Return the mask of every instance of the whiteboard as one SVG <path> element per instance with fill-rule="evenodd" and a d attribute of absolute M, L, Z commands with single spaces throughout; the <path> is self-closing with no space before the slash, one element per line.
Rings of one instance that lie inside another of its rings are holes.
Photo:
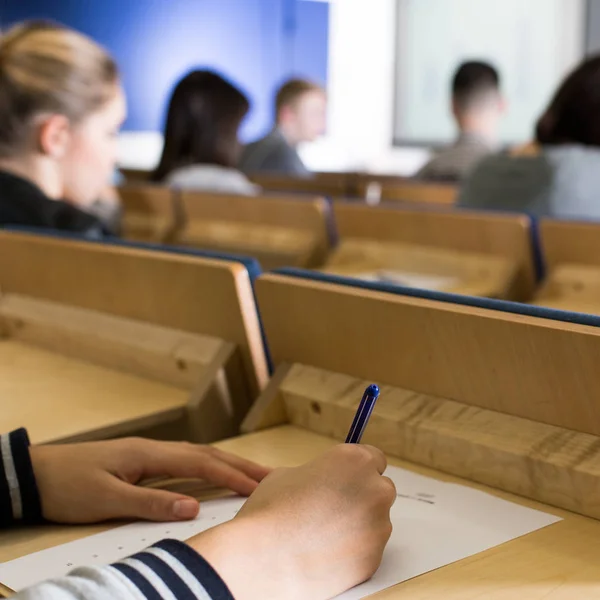
<path fill-rule="evenodd" d="M 535 123 L 547 105 L 563 77 L 583 56 L 584 4 L 582 0 L 504 0 L 492 2 L 481 0 L 398 0 L 397 23 L 398 38 L 396 64 L 395 119 L 394 136 L 397 143 L 446 143 L 457 135 L 450 111 L 450 89 L 452 76 L 458 65 L 465 60 L 488 60 L 501 71 L 503 91 L 508 103 L 507 112 L 502 122 L 501 137 L 504 142 L 524 142 L 532 137 Z"/>

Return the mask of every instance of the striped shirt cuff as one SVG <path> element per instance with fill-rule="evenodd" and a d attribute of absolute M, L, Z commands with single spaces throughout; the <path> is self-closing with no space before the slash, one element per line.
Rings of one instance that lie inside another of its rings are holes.
<path fill-rule="evenodd" d="M 159 600 L 163 598 L 208 600 L 235 600 L 226 585 L 213 568 L 198 554 L 184 543 L 172 540 L 165 540 L 142 552 L 111 566 L 130 581 L 141 593 L 143 597 L 152 600 Z"/>
<path fill-rule="evenodd" d="M 43 521 L 41 503 L 29 452 L 30 443 L 26 429 L 20 429 L 11 433 L 0 435 L 0 452 L 1 456 L 0 467 L 0 527 L 7 527 L 17 522 L 32 523 L 38 523 Z"/>

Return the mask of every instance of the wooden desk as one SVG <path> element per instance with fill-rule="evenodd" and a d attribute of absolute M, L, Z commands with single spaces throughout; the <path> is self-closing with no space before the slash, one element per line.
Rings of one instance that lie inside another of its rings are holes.
<path fill-rule="evenodd" d="M 372 597 L 379 600 L 600 600 L 600 575 L 597 568 L 600 563 L 600 522 L 546 506 L 394 459 L 390 459 L 390 463 L 425 475 L 474 487 L 508 500 L 564 517 L 564 521 L 399 585 Z M 335 443 L 330 439 L 290 426 L 284 426 L 218 443 L 218 447 L 241 455 L 252 460 L 275 466 L 293 466 L 314 458 Z M 107 525 L 91 527 L 67 527 L 53 526 L 11 531 L 0 534 L 0 562 L 8 561 L 32 552 L 70 541 L 106 529 Z"/>
<path fill-rule="evenodd" d="M 453 184 L 420 182 L 415 180 L 389 176 L 363 175 L 358 177 L 357 184 L 357 192 L 359 197 L 375 204 L 382 202 L 399 202 L 408 204 L 437 205 L 451 206 L 455 204 L 458 196 L 458 187 Z"/>
<path fill-rule="evenodd" d="M 4 402 L 0 418 L 0 432 L 24 424 L 31 427 L 35 442 L 78 441 L 136 434 L 208 443 L 238 434 L 241 421 L 268 379 L 267 364 L 249 273 L 240 263 L 171 253 L 61 239 L 6 231 L 0 233 L 0 396 Z"/>
<path fill-rule="evenodd" d="M 540 223 L 541 243 L 547 271 L 546 280 L 534 299 L 534 304 L 568 311 L 600 314 L 600 223 L 564 221 L 545 219 Z"/>
<path fill-rule="evenodd" d="M 3 431 L 10 431 L 27 424 L 32 442 L 37 444 L 82 437 L 88 438 L 92 432 L 109 432 L 117 427 L 133 430 L 173 421 L 180 417 L 187 402 L 188 392 L 184 389 L 66 357 L 32 346 L 9 340 L 0 343 L 0 397 L 4 399 L 1 419 Z"/>
<path fill-rule="evenodd" d="M 168 243 L 181 223 L 181 216 L 178 211 L 173 191 L 166 187 L 139 184 L 119 187 L 118 192 L 121 199 L 123 212 L 122 225 L 122 235 L 130 240 L 154 243 Z"/>
<path fill-rule="evenodd" d="M 309 268 L 322 265 L 330 248 L 329 227 L 331 217 L 328 202 L 321 197 L 301 198 L 290 196 L 267 196 L 251 197 L 187 191 L 183 191 L 178 194 L 183 223 L 174 236 L 172 241 L 177 244 L 199 248 L 246 255 L 257 258 L 265 270 L 287 266 L 293 266 Z"/>
<path fill-rule="evenodd" d="M 325 195 L 335 197 L 346 197 L 354 195 L 355 188 L 354 183 L 354 174 L 341 172 L 339 173 L 314 173 L 312 177 L 308 178 L 302 178 L 283 175 L 271 174 L 260 174 L 258 173 L 250 175 L 250 179 L 262 188 L 266 192 L 282 192 L 302 194 L 314 194 Z"/>
<path fill-rule="evenodd" d="M 528 219 L 522 216 L 440 209 L 410 208 L 394 206 L 376 207 L 340 202 L 333 205 L 340 242 L 322 270 L 335 274 L 352 276 L 358 274 L 386 270 L 451 278 L 456 280 L 436 289 L 455 293 L 524 301 L 531 299 L 536 280 L 532 254 Z"/>

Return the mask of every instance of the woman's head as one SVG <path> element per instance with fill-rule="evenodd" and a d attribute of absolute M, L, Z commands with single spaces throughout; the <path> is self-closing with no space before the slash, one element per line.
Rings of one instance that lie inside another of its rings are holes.
<path fill-rule="evenodd" d="M 100 46 L 81 34 L 53 24 L 43 23 L 27 23 L 15 27 L 0 38 L 0 163 L 34 170 L 40 180 L 36 181 L 48 195 L 65 198 L 80 205 L 94 201 L 109 182 L 116 159 L 117 134 L 125 115 L 125 103 L 115 62 Z"/>
<path fill-rule="evenodd" d="M 539 143 L 545 145 L 568 144 L 578 144 L 590 146 L 600 146 L 600 56 L 596 56 L 585 61 L 565 80 L 557 92 L 549 107 L 537 124 L 536 137 Z"/>
<path fill-rule="evenodd" d="M 216 73 L 204 70 L 198 70 L 190 73 L 177 84 L 170 99 L 164 135 L 164 147 L 161 161 L 154 175 L 155 180 L 160 181 L 175 169 L 196 164 L 210 164 L 228 167 L 235 167 L 238 161 L 240 148 L 238 137 L 238 129 L 249 108 L 249 102 L 245 95 L 232 84 Z"/>

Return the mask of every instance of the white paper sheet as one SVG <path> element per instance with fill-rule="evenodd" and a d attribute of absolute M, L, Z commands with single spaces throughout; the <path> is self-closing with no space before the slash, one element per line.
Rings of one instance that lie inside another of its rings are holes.
<path fill-rule="evenodd" d="M 386 269 L 381 269 L 374 272 L 353 274 L 352 277 L 365 281 L 390 283 L 407 287 L 437 291 L 448 289 L 458 284 L 459 280 L 455 277 L 419 274 L 415 273 Z"/>
<path fill-rule="evenodd" d="M 341 600 L 358 600 L 399 583 L 501 544 L 559 521 L 558 517 L 523 507 L 461 485 L 450 484 L 390 466 L 386 473 L 396 484 L 399 496 L 392 510 L 393 532 L 380 569 L 371 580 L 340 596 Z M 135 523 L 46 550 L 0 565 L 0 583 L 17 591 L 46 579 L 64 575 L 76 567 L 108 564 L 135 553 L 164 538 L 183 540 L 233 518 L 245 500 L 238 498 L 227 498 L 203 503 L 199 518 L 193 522 L 162 524 Z"/>

